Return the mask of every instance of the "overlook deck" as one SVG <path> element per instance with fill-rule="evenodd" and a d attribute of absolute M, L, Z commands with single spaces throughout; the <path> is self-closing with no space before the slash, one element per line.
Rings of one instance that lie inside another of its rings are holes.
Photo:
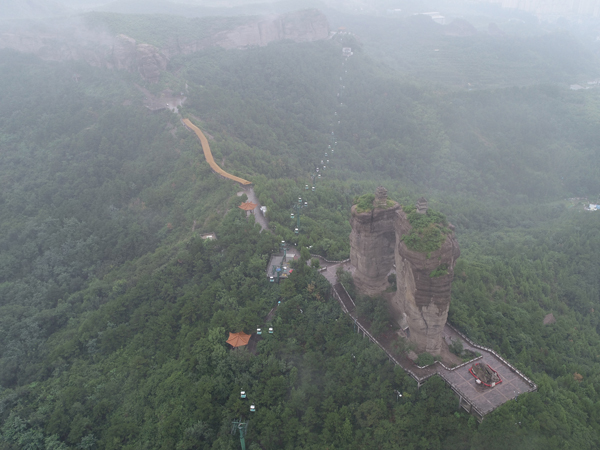
<path fill-rule="evenodd" d="M 334 295 L 341 305 L 343 310 L 352 317 L 359 331 L 384 350 L 391 361 L 400 366 L 420 385 L 431 376 L 440 375 L 458 396 L 460 406 L 472 414 L 480 421 L 488 414 L 509 400 L 514 399 L 520 394 L 537 390 L 537 386 L 510 364 L 492 350 L 475 344 L 447 323 L 444 329 L 444 339 L 448 342 L 452 340 L 462 340 L 464 348 L 481 354 L 477 361 L 483 364 L 488 364 L 496 370 L 502 379 L 502 383 L 492 388 L 476 384 L 475 379 L 469 372 L 471 361 L 451 369 L 438 362 L 426 367 L 416 366 L 414 362 L 405 355 L 399 357 L 393 355 L 391 351 L 370 334 L 357 317 L 355 304 L 341 284 L 337 283 L 336 276 L 336 269 L 341 264 L 331 264 L 321 259 L 321 263 L 326 268 L 322 273 L 333 286 Z"/>

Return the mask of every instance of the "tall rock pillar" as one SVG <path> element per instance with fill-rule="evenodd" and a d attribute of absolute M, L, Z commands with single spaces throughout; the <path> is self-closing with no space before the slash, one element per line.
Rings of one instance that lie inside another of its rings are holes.
<path fill-rule="evenodd" d="M 389 284 L 387 280 L 388 275 L 393 268 L 395 258 L 396 224 L 397 216 L 400 206 L 395 202 L 388 202 L 386 189 L 381 187 L 377 189 L 372 210 L 360 213 L 357 210 L 358 205 L 353 206 L 351 212 L 351 221 L 352 231 L 350 235 L 350 242 L 351 246 L 350 255 L 351 264 L 355 267 L 354 280 L 359 291 L 367 295 L 376 295 L 385 290 Z"/>
<path fill-rule="evenodd" d="M 389 299 L 390 311 L 400 326 L 407 331 L 409 339 L 415 344 L 417 353 L 428 352 L 435 355 L 440 354 L 442 348 L 443 330 L 447 318 L 450 301 L 454 267 L 460 252 L 454 233 L 454 227 L 446 222 L 442 214 L 428 213 L 427 200 L 421 197 L 414 209 L 407 214 L 398 204 L 387 199 L 387 191 L 381 187 L 377 189 L 372 209 L 359 213 L 359 205 L 352 206 L 350 243 L 351 247 L 350 258 L 355 270 L 353 274 L 355 285 L 361 293 L 369 295 L 381 294 L 389 286 L 387 278 L 395 263 L 397 291 L 393 298 Z M 419 227 L 412 235 L 413 227 L 411 221 Z M 434 248 L 430 251 L 419 251 L 424 248 Z"/>
<path fill-rule="evenodd" d="M 396 250 L 395 255 L 397 283 L 397 292 L 393 301 L 395 309 L 403 311 L 406 316 L 408 326 L 409 340 L 415 344 L 417 353 L 427 352 L 434 355 L 439 354 L 442 348 L 443 330 L 447 318 L 451 295 L 451 285 L 453 278 L 453 272 L 455 263 L 460 254 L 459 246 L 455 238 L 452 225 L 448 225 L 452 233 L 446 234 L 446 239 L 438 250 L 431 252 L 421 252 L 409 249 L 402 238 L 409 234 L 412 228 L 406 214 L 401 209 L 398 214 L 398 220 L 396 224 Z"/>

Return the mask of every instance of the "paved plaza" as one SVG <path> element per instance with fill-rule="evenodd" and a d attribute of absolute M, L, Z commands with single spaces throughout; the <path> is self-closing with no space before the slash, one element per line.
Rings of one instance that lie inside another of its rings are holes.
<path fill-rule="evenodd" d="M 446 324 L 444 330 L 444 338 L 447 343 L 459 339 L 463 344 L 463 348 L 482 354 L 476 362 L 489 365 L 498 373 L 502 381 L 493 388 L 477 384 L 474 377 L 469 371 L 471 363 L 455 369 L 447 368 L 438 363 L 420 369 L 407 356 L 394 357 L 380 342 L 374 341 L 387 353 L 391 360 L 405 369 L 419 384 L 431 376 L 437 374 L 441 376 L 461 398 L 461 405 L 474 414 L 481 420 L 487 414 L 491 412 L 504 403 L 515 398 L 522 393 L 535 391 L 537 386 L 520 374 L 509 364 L 497 356 L 491 351 L 473 344 L 454 330 L 450 325 Z M 339 264 L 323 264 L 328 268 L 322 273 L 334 287 L 338 299 L 351 317 L 360 324 L 354 310 L 354 303 L 336 280 L 335 273 Z"/>

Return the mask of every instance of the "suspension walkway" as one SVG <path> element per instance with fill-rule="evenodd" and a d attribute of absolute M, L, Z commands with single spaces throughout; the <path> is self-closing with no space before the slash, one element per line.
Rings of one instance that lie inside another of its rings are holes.
<path fill-rule="evenodd" d="M 233 180 L 243 186 L 247 186 L 252 184 L 252 182 L 236 176 L 232 175 L 228 173 L 222 169 L 215 163 L 208 141 L 203 132 L 188 119 L 183 119 L 182 121 L 185 126 L 196 134 L 199 139 L 201 143 L 205 158 L 212 170 L 219 175 L 227 179 Z"/>

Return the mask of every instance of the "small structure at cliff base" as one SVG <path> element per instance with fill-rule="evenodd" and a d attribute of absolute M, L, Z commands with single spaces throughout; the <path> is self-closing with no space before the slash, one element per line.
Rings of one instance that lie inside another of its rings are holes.
<path fill-rule="evenodd" d="M 351 245 L 350 260 L 355 269 L 353 274 L 355 283 L 360 292 L 367 295 L 381 294 L 388 287 L 387 276 L 396 271 L 397 289 L 394 297 L 388 301 L 395 320 L 401 325 L 408 326 L 407 335 L 415 345 L 417 353 L 427 352 L 435 356 L 441 353 L 443 339 L 442 332 L 447 319 L 455 261 L 461 253 L 454 235 L 454 227 L 448 223 L 443 215 L 428 208 L 426 199 L 422 197 L 415 206 L 400 207 L 399 203 L 388 200 L 386 188 L 378 187 L 371 210 L 360 203 L 352 207 L 350 241 Z"/>

